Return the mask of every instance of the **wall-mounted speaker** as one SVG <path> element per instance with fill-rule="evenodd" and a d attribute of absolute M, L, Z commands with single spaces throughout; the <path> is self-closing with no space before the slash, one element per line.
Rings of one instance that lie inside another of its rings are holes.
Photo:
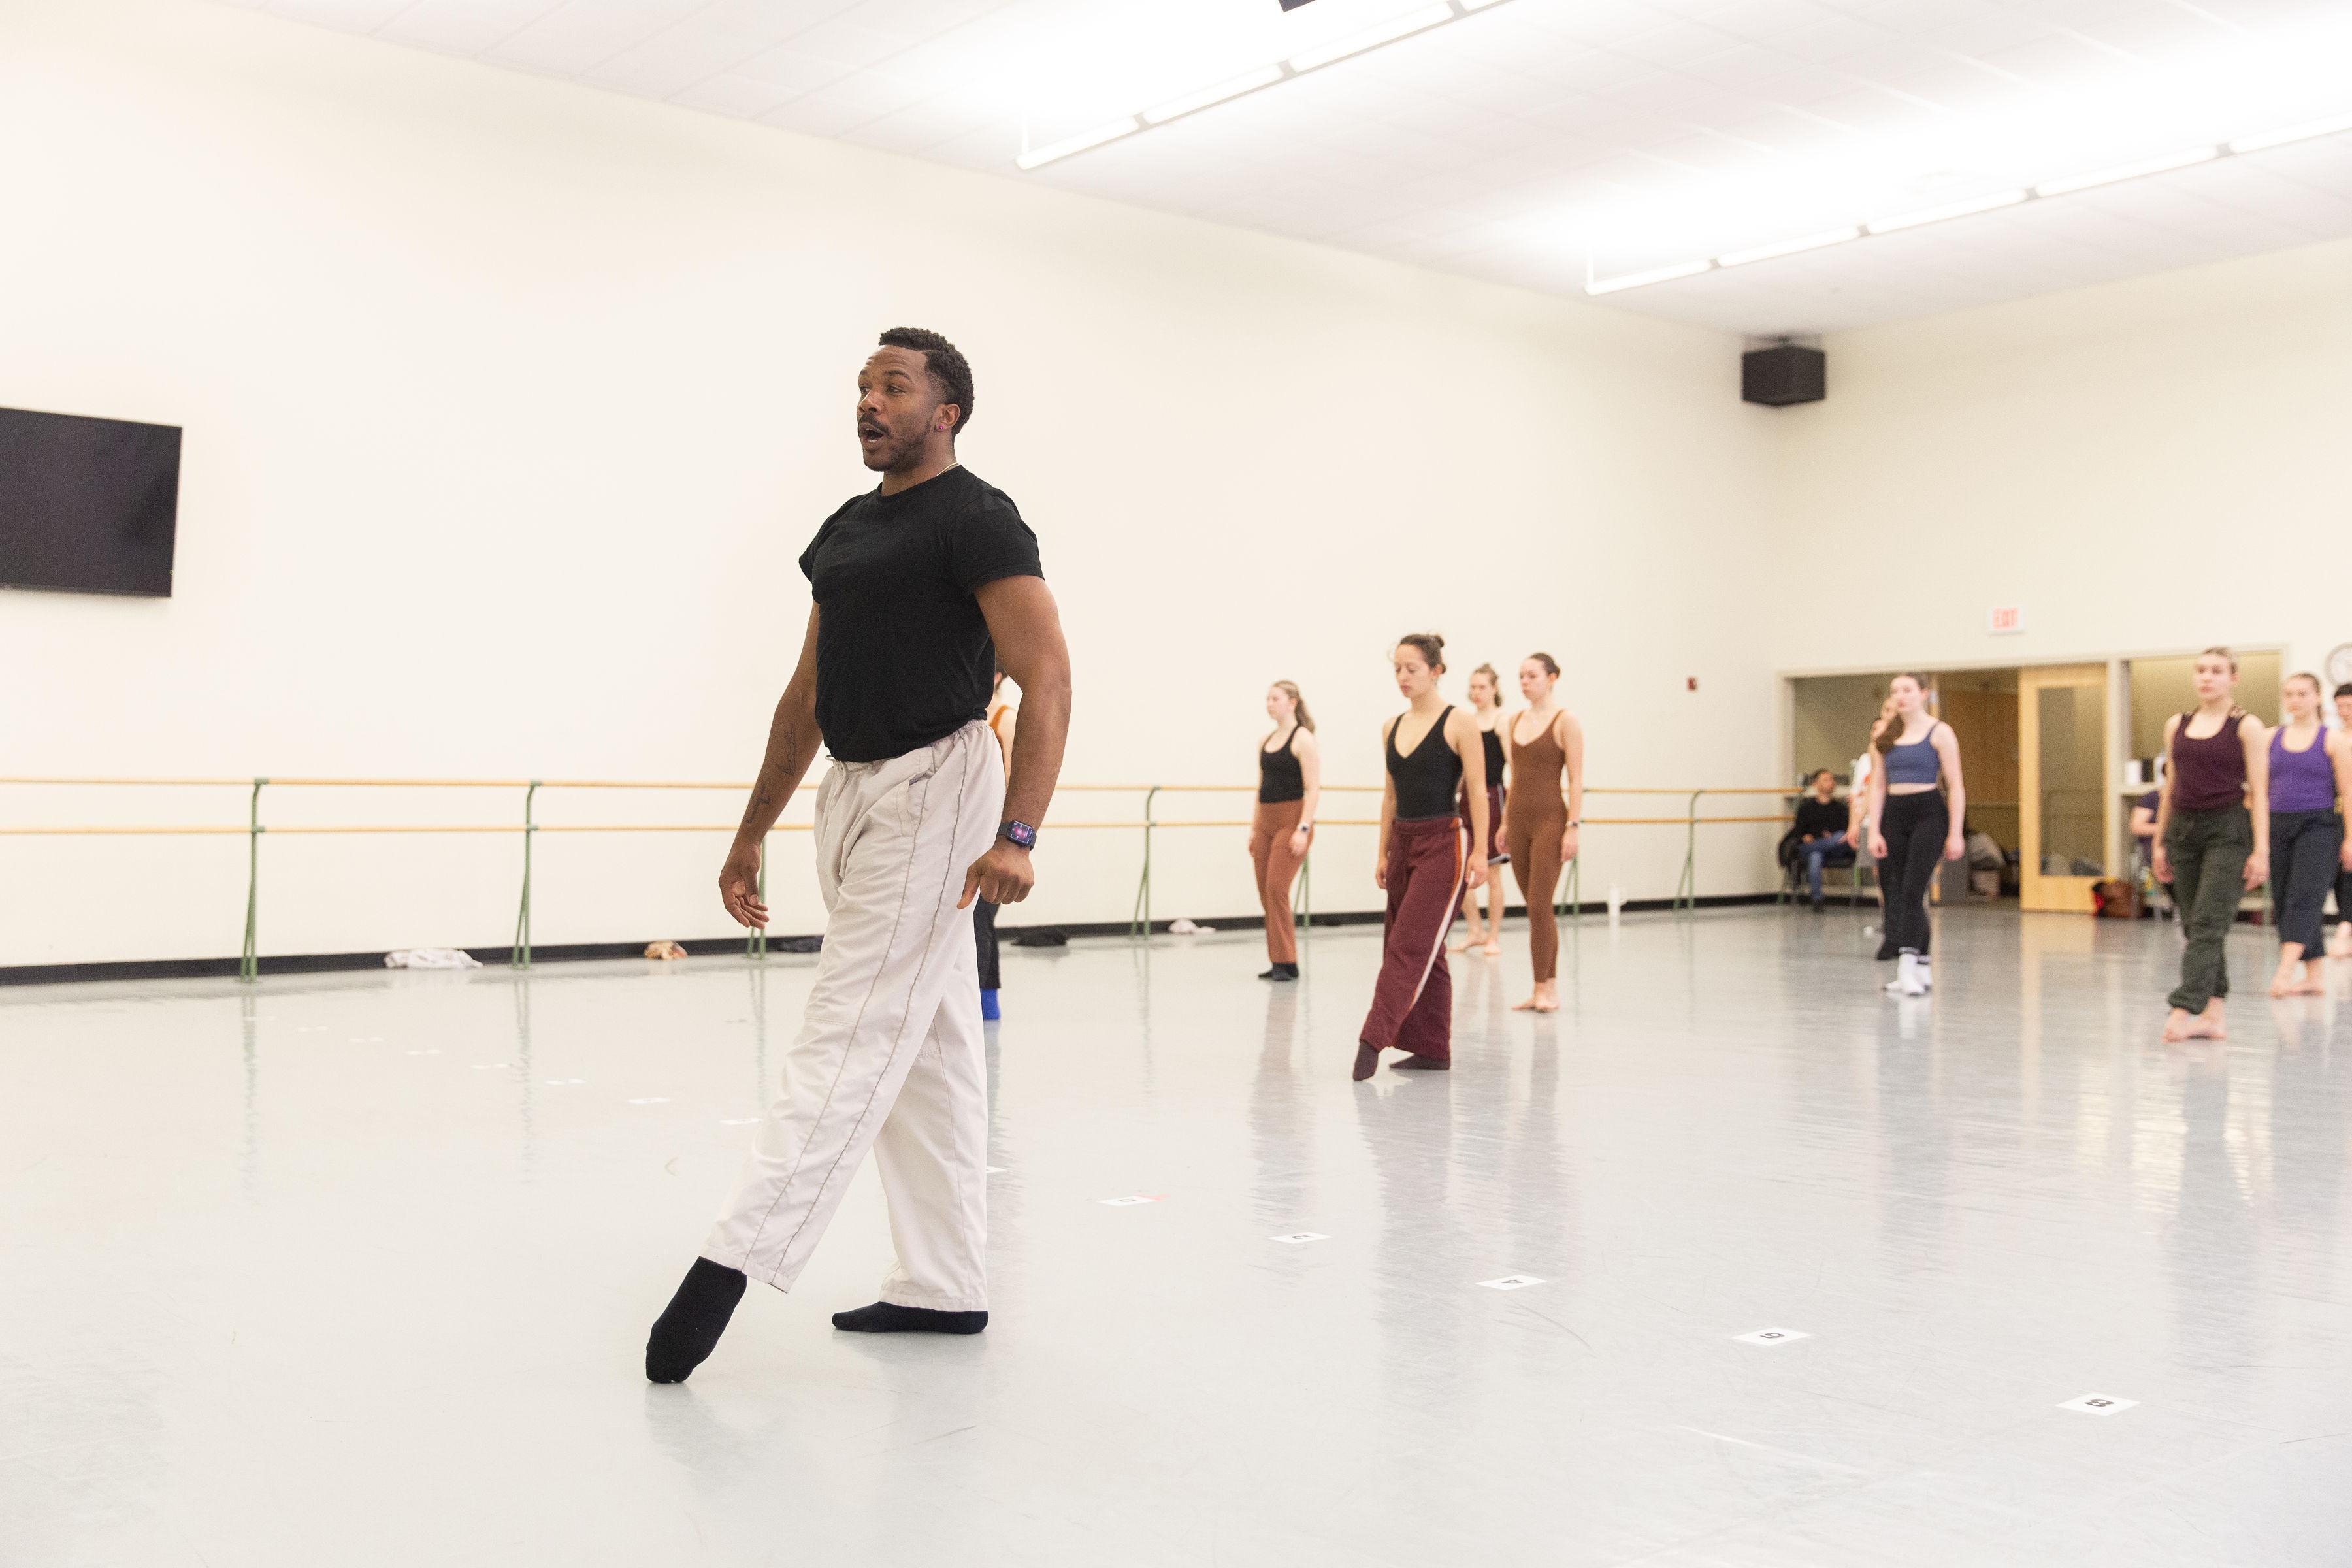
<path fill-rule="evenodd" d="M 1742 400 L 1772 407 L 1824 401 L 1826 394 L 1826 359 L 1823 351 L 1790 343 L 1746 352 L 1742 357 Z"/>

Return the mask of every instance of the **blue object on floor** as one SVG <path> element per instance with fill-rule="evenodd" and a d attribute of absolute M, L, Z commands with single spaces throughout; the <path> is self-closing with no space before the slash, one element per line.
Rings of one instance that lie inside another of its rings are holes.
<path fill-rule="evenodd" d="M 1000 1019 L 999 994 L 997 989 L 983 989 L 981 993 L 982 1021 L 994 1021 Z"/>

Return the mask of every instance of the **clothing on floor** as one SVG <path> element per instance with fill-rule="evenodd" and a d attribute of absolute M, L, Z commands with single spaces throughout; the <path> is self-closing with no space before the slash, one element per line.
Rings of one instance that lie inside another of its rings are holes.
<path fill-rule="evenodd" d="M 1513 786 L 1506 799 L 1504 843 L 1527 910 L 1534 978 L 1539 984 L 1556 978 L 1559 939 L 1555 905 L 1557 885 L 1563 868 L 1563 841 L 1568 818 L 1562 790 L 1567 756 L 1557 737 L 1557 716 L 1546 721 L 1534 740 L 1520 742 L 1515 718 L 1509 737 Z"/>
<path fill-rule="evenodd" d="M 2188 938 L 2181 957 L 2181 983 L 2168 996 L 2169 1006 L 2201 1015 L 2209 1000 L 2229 994 L 2225 944 L 2243 891 L 2242 870 L 2254 847 L 2252 816 L 2244 805 L 2234 801 L 2215 810 L 2184 810 L 2176 803 L 2168 820 L 2164 847 L 2172 872 L 2172 894 Z"/>
<path fill-rule="evenodd" d="M 2270 815 L 2270 885 L 2282 942 L 2301 944 L 2306 957 L 2321 957 L 2324 946 L 2324 906 L 2338 875 L 2345 829 L 2343 817 L 2334 810 L 2273 811 Z"/>
<path fill-rule="evenodd" d="M 1302 818 L 1303 799 L 1296 798 L 1255 806 L 1249 847 L 1264 917 L 1266 948 L 1271 963 L 1296 963 L 1297 940 L 1291 898 L 1292 886 L 1305 856 L 1292 852 L 1292 837 Z"/>
<path fill-rule="evenodd" d="M 1360 1043 L 1381 1049 L 1398 1048 L 1439 1061 L 1450 1061 L 1451 979 L 1444 942 L 1454 916 L 1465 874 L 1468 837 L 1453 816 L 1393 822 L 1387 851 L 1386 892 L 1382 959 L 1370 1008 L 1359 1035 Z"/>
<path fill-rule="evenodd" d="M 1037 542 L 1009 498 L 960 466 L 891 496 L 874 490 L 846 502 L 824 522 L 799 561 L 819 609 L 816 716 L 826 746 L 837 762 L 870 763 L 899 757 L 947 738 L 986 713 L 995 673 L 993 643 L 974 595 L 978 588 L 1004 577 L 1043 575 Z"/>
<path fill-rule="evenodd" d="M 1929 954 L 1932 927 L 1927 906 L 1933 880 L 1951 828 L 1946 799 L 1938 789 L 1886 796 L 1879 828 L 1888 851 L 1877 863 L 1884 900 L 1886 946 L 1925 956 Z"/>
<path fill-rule="evenodd" d="M 817 791 L 815 864 L 828 918 L 821 960 L 800 1031 L 785 1056 L 782 1088 L 762 1122 L 739 1185 L 708 1238 L 701 1256 L 783 1289 L 799 1275 L 871 1144 L 877 1155 L 898 1256 L 880 1293 L 886 1302 L 950 1310 L 985 1310 L 987 1085 L 972 922 L 959 904 L 968 868 L 994 842 L 1005 783 L 995 738 L 977 719 L 931 746 L 879 763 L 835 763 Z"/>

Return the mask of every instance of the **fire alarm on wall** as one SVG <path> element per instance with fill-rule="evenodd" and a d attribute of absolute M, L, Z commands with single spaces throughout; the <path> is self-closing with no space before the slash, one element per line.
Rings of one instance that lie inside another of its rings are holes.
<path fill-rule="evenodd" d="M 1686 678 L 1686 690 L 1696 691 L 1698 688 L 1698 679 L 1695 676 Z"/>

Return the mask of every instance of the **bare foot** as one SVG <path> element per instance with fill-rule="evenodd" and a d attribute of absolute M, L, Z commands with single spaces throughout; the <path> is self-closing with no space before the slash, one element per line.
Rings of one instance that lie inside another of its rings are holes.
<path fill-rule="evenodd" d="M 2291 962 L 2281 965 L 2274 974 L 2268 992 L 2273 997 L 2282 997 L 2294 993 L 2299 989 L 2295 977 L 2296 965 Z"/>
<path fill-rule="evenodd" d="M 1451 952 L 1457 953 L 1465 953 L 1486 942 L 1487 938 L 1483 932 L 1474 931 L 1452 947 Z"/>
<path fill-rule="evenodd" d="M 1554 1013 L 1559 1010 L 1556 984 L 1553 981 L 1538 982 L 1529 1004 L 1533 1011 L 1541 1014 Z"/>
<path fill-rule="evenodd" d="M 2326 991 L 2326 960 L 2322 957 L 2306 959 L 2304 963 L 2304 975 L 2301 981 L 2289 987 L 2288 994 L 2325 994 Z"/>
<path fill-rule="evenodd" d="M 2218 1039 L 2226 1037 L 2226 1030 L 2220 1002 L 2210 1002 L 2204 1013 L 2193 1015 L 2177 1007 L 2169 1013 L 2163 1037 L 2167 1043 L 2178 1043 L 2191 1039 L 2209 1038 Z"/>
<path fill-rule="evenodd" d="M 1490 936 L 1481 951 L 1486 956 L 1502 956 L 1503 949 L 1497 937 Z"/>
<path fill-rule="evenodd" d="M 1511 1011 L 1530 1011 L 1537 1010 L 1538 1005 L 1538 1000 L 1535 996 L 1530 997 L 1512 1005 Z"/>

